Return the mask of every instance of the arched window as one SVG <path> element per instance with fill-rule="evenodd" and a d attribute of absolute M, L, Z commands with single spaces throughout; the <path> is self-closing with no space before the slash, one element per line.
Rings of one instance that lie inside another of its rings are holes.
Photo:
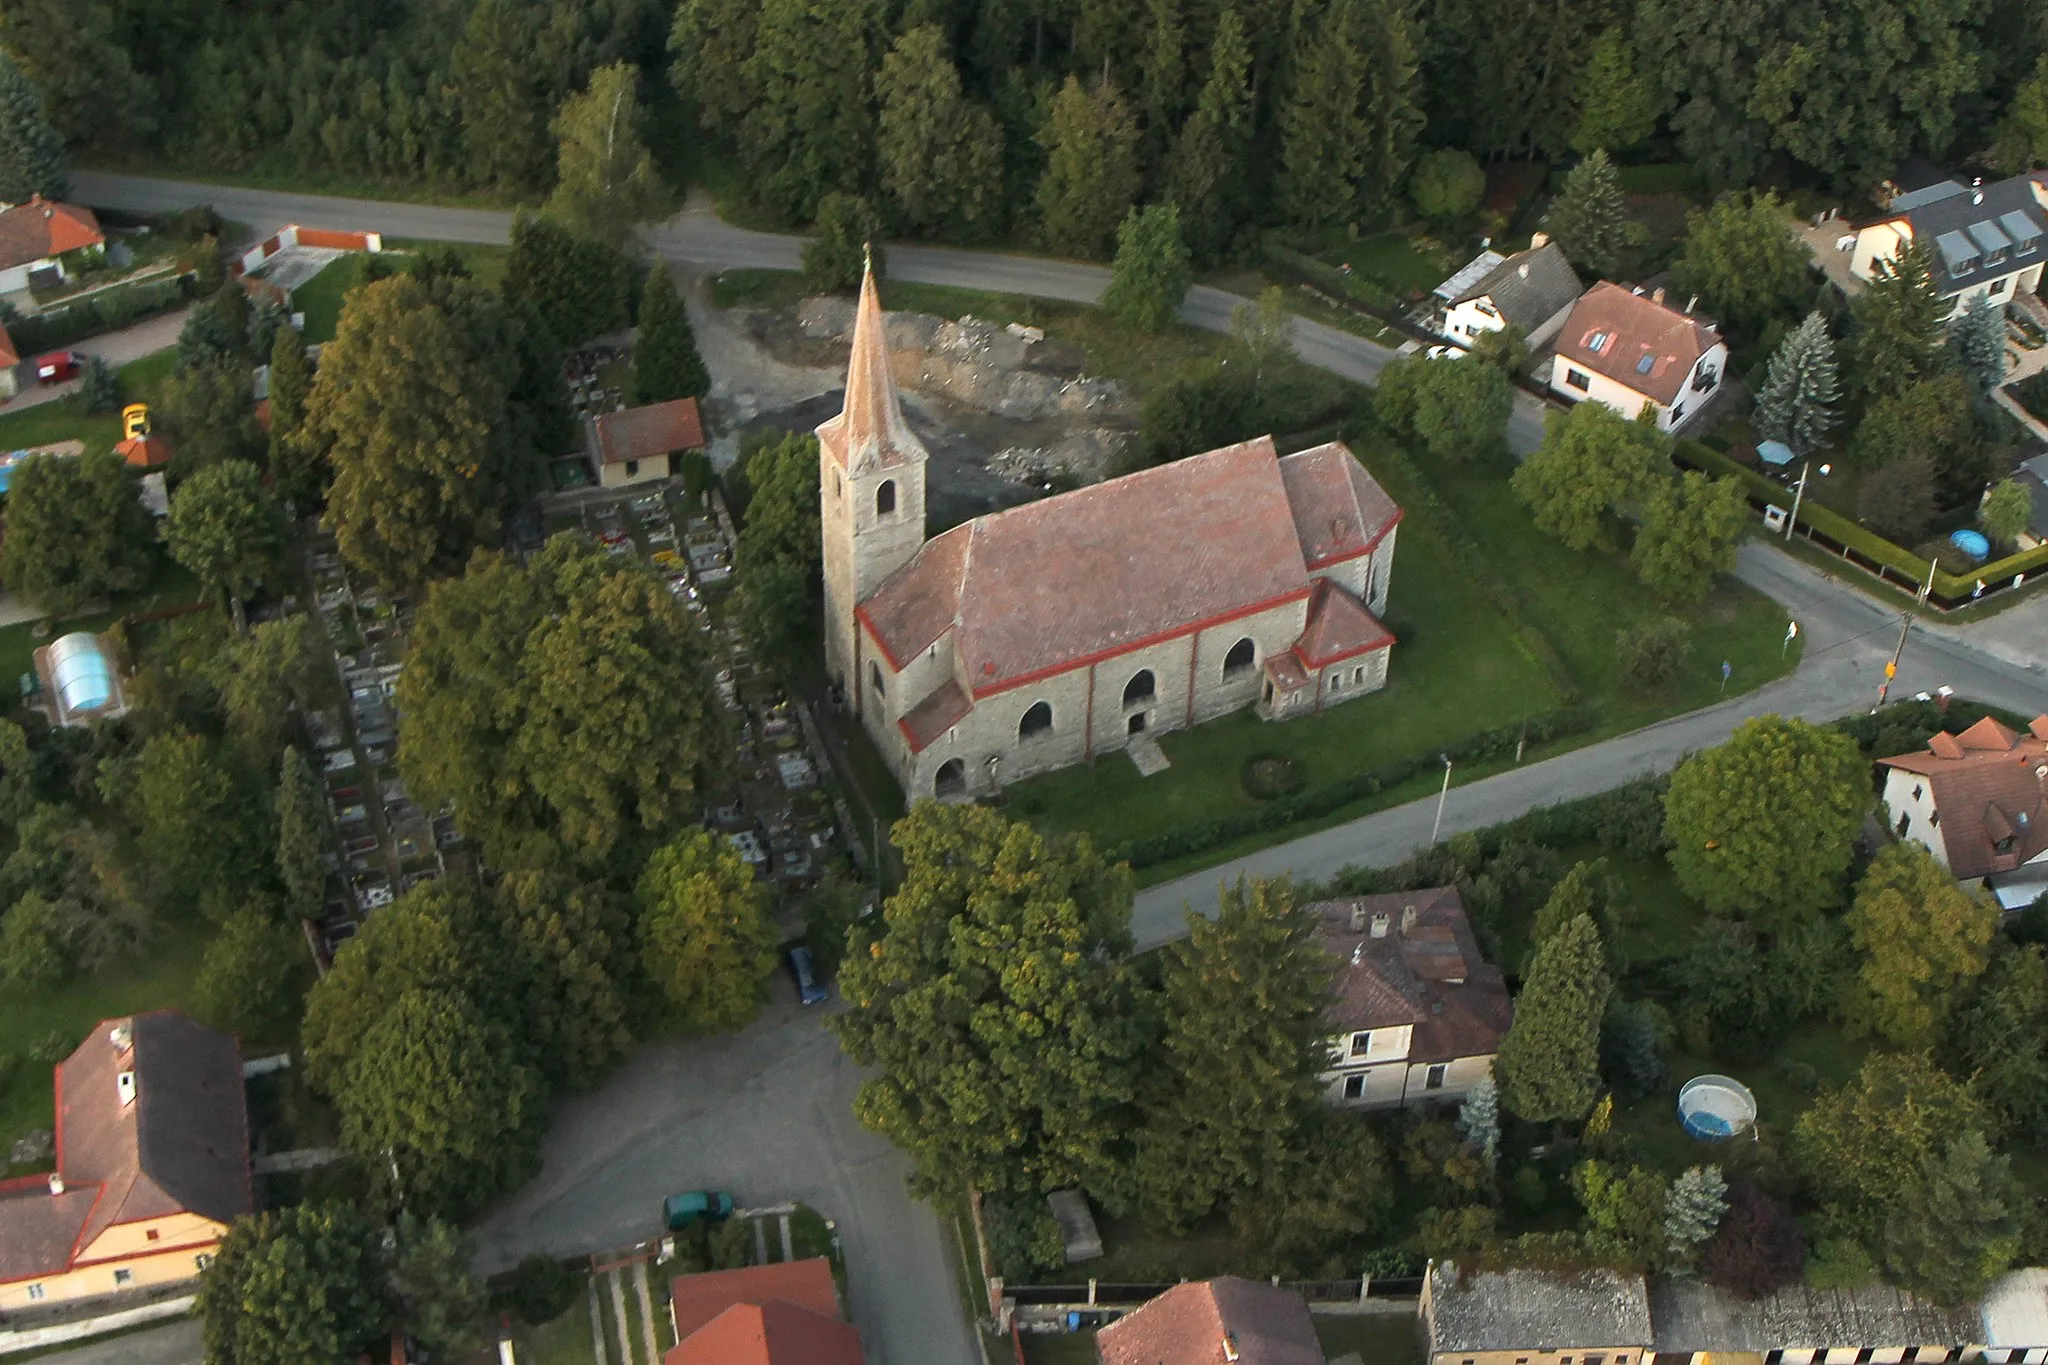
<path fill-rule="evenodd" d="M 1155 676 L 1150 669 L 1138 671 L 1128 682 L 1123 695 L 1123 704 L 1127 707 L 1149 703 L 1154 699 L 1156 688 Z"/>
<path fill-rule="evenodd" d="M 887 515 L 894 512 L 897 504 L 896 487 L 893 480 L 885 480 L 878 488 L 876 494 L 876 510 L 879 515 Z"/>
<path fill-rule="evenodd" d="M 1049 703 L 1041 700 L 1033 704 L 1024 714 L 1020 722 L 1018 733 L 1020 739 L 1030 739 L 1036 736 L 1050 732 L 1053 726 L 1053 712 Z"/>
<path fill-rule="evenodd" d="M 871 688 L 875 696 L 879 698 L 886 696 L 883 678 L 877 663 L 870 661 L 870 676 Z"/>
<path fill-rule="evenodd" d="M 964 761 L 957 757 L 948 760 L 938 768 L 934 782 L 934 795 L 941 799 L 963 794 L 965 790 Z"/>
<path fill-rule="evenodd" d="M 1223 665 L 1223 677 L 1228 678 L 1240 675 L 1252 668 L 1256 661 L 1256 645 L 1250 637 L 1244 637 L 1235 643 L 1227 653 Z"/>

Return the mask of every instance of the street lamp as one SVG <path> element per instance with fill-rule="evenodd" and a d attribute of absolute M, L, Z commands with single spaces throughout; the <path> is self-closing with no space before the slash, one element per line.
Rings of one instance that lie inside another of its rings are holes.
<path fill-rule="evenodd" d="M 1802 473 L 1795 486 L 1795 497 L 1791 511 L 1786 522 L 1785 538 L 1789 541 L 1796 526 L 1796 518 L 1803 496 L 1812 462 L 1809 458 L 1802 465 Z M 1831 474 L 1831 464 L 1822 463 L 1819 472 L 1823 478 Z"/>
<path fill-rule="evenodd" d="M 1453 765 L 1452 760 L 1445 754 L 1441 756 L 1444 766 L 1444 779 L 1432 831 L 1431 846 L 1434 847 L 1438 842 Z"/>

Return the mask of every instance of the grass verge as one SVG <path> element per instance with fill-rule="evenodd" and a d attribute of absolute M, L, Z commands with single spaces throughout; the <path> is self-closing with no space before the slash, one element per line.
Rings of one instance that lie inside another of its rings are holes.
<path fill-rule="evenodd" d="M 369 254 L 354 252 L 337 258 L 293 292 L 293 306 L 306 316 L 302 335 L 308 343 L 323 343 L 333 339 L 348 296 L 365 282 Z M 409 270 L 418 258 L 410 253 L 428 249 L 452 252 L 481 284 L 494 288 L 503 282 L 509 258 L 509 247 L 432 242 L 393 238 L 385 241 L 390 262 Z"/>

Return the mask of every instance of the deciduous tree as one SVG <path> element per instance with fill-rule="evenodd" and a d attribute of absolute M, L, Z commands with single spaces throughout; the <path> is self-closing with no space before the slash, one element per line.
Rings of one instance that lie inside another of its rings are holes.
<path fill-rule="evenodd" d="M 1852 1024 L 1899 1047 L 1929 1048 L 1942 1034 L 1949 1013 L 1986 966 L 1999 912 L 1987 897 L 1965 890 L 1919 844 L 1899 843 L 1882 850 L 1859 884 L 1848 917 L 1853 943 L 1861 956 L 1860 974 L 1848 998 L 1847 1016 Z"/>
<path fill-rule="evenodd" d="M 73 615 L 87 603 L 141 588 L 154 565 L 153 528 L 148 511 L 140 503 L 135 473 L 112 451 L 97 450 L 73 458 L 46 457 L 26 459 L 14 469 L 7 499 L 7 533 L 0 545 L 0 582 L 54 617 Z"/>
<path fill-rule="evenodd" d="M 715 132 L 731 126 L 750 110 L 758 92 L 747 66 L 756 44 L 762 7 L 760 0 L 683 0 L 676 9 L 667 45 L 672 60 L 668 79 L 679 97 L 694 106 L 704 127 Z"/>
<path fill-rule="evenodd" d="M 285 539 L 282 518 L 255 465 L 231 459 L 202 470 L 180 485 L 171 502 L 163 533 L 172 559 L 199 578 L 201 587 L 218 595 L 240 620 L 240 604 L 273 579 L 278 572 Z"/>
<path fill-rule="evenodd" d="M 237 1035 L 245 1045 L 292 1042 L 301 1000 L 312 976 L 306 940 L 297 927 L 280 924 L 266 906 L 245 904 L 225 921 L 206 950 L 194 987 L 197 1016 L 207 1023 Z"/>
<path fill-rule="evenodd" d="M 1092 92 L 1071 75 L 1053 101 L 1037 141 L 1046 153 L 1045 169 L 1035 189 L 1041 240 L 1053 251 L 1080 256 L 1103 256 L 1116 236 L 1116 230 L 1137 199 L 1141 184 L 1137 126 L 1121 93 L 1112 81 L 1101 81 Z"/>
<path fill-rule="evenodd" d="M 1170 204 L 1132 208 L 1119 228 L 1111 281 L 1103 297 L 1102 306 L 1125 325 L 1144 331 L 1163 331 L 1174 322 L 1194 278 L 1194 268 L 1181 238 L 1178 211 Z"/>
<path fill-rule="evenodd" d="M 206 738 L 180 729 L 167 729 L 150 738 L 131 758 L 103 760 L 99 780 L 103 798 L 121 807 L 137 825 L 137 842 L 160 893 L 176 903 L 192 907 L 209 888 L 248 886 L 253 874 L 252 820 L 233 780 Z"/>
<path fill-rule="evenodd" d="M 1513 404 L 1513 386 L 1504 370 L 1470 357 L 1437 359 L 1413 356 L 1394 361 L 1383 371 L 1374 398 L 1374 412 L 1390 430 L 1417 438 L 1432 457 L 1460 464 L 1505 455 L 1507 426 Z"/>
<path fill-rule="evenodd" d="M 1934 465 L 1926 454 L 1910 450 L 1866 475 L 1858 491 L 1856 509 L 1859 520 L 1879 534 L 1901 544 L 1910 545 L 1923 536 L 1935 517 L 1938 498 Z"/>
<path fill-rule="evenodd" d="M 556 870 L 519 870 L 505 874 L 499 888 L 506 933 L 521 956 L 529 987 L 523 1006 L 525 1028 L 536 1042 L 540 1067 L 557 1086 L 570 1089 L 589 1088 L 632 1043 L 631 1001 L 637 977 L 631 922 L 621 897 L 603 883 L 577 880 Z"/>
<path fill-rule="evenodd" d="M 1600 1090 L 1599 1042 L 1602 1019 L 1612 987 L 1599 934 L 1590 916 L 1577 916 L 1539 947 L 1516 1005 L 1514 1021 L 1501 1044 L 1494 1068 L 1504 1106 L 1511 1112 L 1533 1122 L 1560 1122 L 1583 1118 Z"/>
<path fill-rule="evenodd" d="M 1612 542 L 1612 514 L 1617 505 L 1644 493 L 1663 464 L 1664 438 L 1651 427 L 1627 420 L 1603 404 L 1588 401 L 1549 419 L 1541 445 L 1511 476 L 1511 489 L 1530 508 L 1537 526 L 1574 550 L 1583 550 Z"/>
<path fill-rule="evenodd" d="M 587 89 L 564 102 L 550 126 L 557 143 L 557 175 L 546 211 L 585 237 L 617 245 L 627 239 L 636 225 L 661 217 L 669 198 L 644 139 L 638 100 L 638 68 L 621 61 L 591 72 Z"/>
<path fill-rule="evenodd" d="M 391 1289 L 399 1301 L 399 1314 L 406 1331 L 438 1359 L 458 1359 L 475 1349 L 481 1340 L 489 1301 L 484 1283 L 469 1272 L 475 1249 L 457 1226 L 435 1219 L 423 1219 L 407 1211 L 396 1222 L 390 1274 Z"/>
<path fill-rule="evenodd" d="M 1596 148 L 1568 173 L 1563 187 L 1544 218 L 1545 228 L 1574 265 L 1595 276 L 1610 276 L 1617 273 L 1629 235 L 1618 175 L 1604 150 Z"/>
<path fill-rule="evenodd" d="M 2031 72 L 2015 89 L 1998 126 L 1991 152 L 1993 163 L 2008 174 L 2018 174 L 2048 162 L 2048 53 L 2038 58 Z"/>
<path fill-rule="evenodd" d="M 877 276 L 884 272 L 884 257 L 879 245 L 883 226 L 880 213 L 869 199 L 860 195 L 835 191 L 824 194 L 817 203 L 815 236 L 802 248 L 803 282 L 807 289 L 820 292 L 857 290 L 870 261 Z"/>
<path fill-rule="evenodd" d="M 752 97 L 738 112 L 739 143 L 756 178 L 754 192 L 764 204 L 792 223 L 811 219 L 825 193 L 857 191 L 867 179 L 873 153 L 872 80 L 885 35 L 882 5 L 875 0 L 845 0 L 824 6 L 809 0 L 766 0 L 760 5 L 753 46 L 742 69 Z"/>
<path fill-rule="evenodd" d="M 1254 397 L 1262 390 L 1267 367 L 1296 356 L 1291 334 L 1292 319 L 1287 309 L 1287 296 L 1284 287 L 1273 285 L 1262 291 L 1255 302 L 1238 305 L 1231 313 L 1230 332 L 1253 371 Z"/>
<path fill-rule="evenodd" d="M 1663 602 L 1675 606 L 1697 606 L 1709 596 L 1717 578 L 1734 570 L 1738 546 L 1748 521 L 1747 500 L 1740 482 L 1732 478 L 1714 478 L 1697 471 L 1686 471 L 1675 478 L 1653 482 L 1643 505 L 1643 519 L 1630 557 L 1644 585 Z"/>
<path fill-rule="evenodd" d="M 1409 193 L 1417 209 L 1424 217 L 1440 223 L 1461 221 L 1476 212 L 1485 197 L 1485 174 L 1474 157 L 1461 149 L 1444 148 L 1426 153 L 1419 158 L 1410 178 Z"/>
<path fill-rule="evenodd" d="M 1699 294 L 1711 315 L 1749 335 L 1759 333 L 1772 321 L 1793 316 L 1812 293 L 1808 251 L 1792 233 L 1794 219 L 1789 206 L 1774 193 L 1749 191 L 1725 194 L 1708 209 L 1689 212 L 1684 252 L 1674 271 L 1678 287 Z"/>
<path fill-rule="evenodd" d="M 1985 494 L 1979 513 L 1979 521 L 1986 534 L 1997 545 L 2010 547 L 2029 526 L 2033 511 L 2033 495 L 2025 485 L 2016 480 L 2008 479 L 1997 484 Z"/>
<path fill-rule="evenodd" d="M 1873 469 L 1916 455 L 1929 460 L 1936 482 L 1936 507 L 1963 506 L 1980 496 L 1988 464 L 1975 413 L 1976 398 L 1964 376 L 1955 370 L 1944 370 L 1893 388 L 1870 404 L 1854 433 L 1849 449 L 1858 463 Z"/>
<path fill-rule="evenodd" d="M 1682 887 L 1714 913 L 1742 916 L 1768 926 L 1777 917 L 1838 901 L 1840 878 L 1853 856 L 1855 839 L 1869 804 L 1867 768 L 1853 741 L 1838 732 L 1770 714 L 1742 723 L 1727 742 L 1687 759 L 1674 771 L 1665 802 L 1665 833 L 1671 842 L 1670 863 Z"/>
<path fill-rule="evenodd" d="M 965 96 L 941 27 L 923 24 L 902 33 L 883 62 L 876 86 L 878 105 L 877 163 L 882 187 L 891 198 L 898 221 L 911 230 L 971 241 L 985 234 L 1002 218 L 1003 131 L 987 108 Z"/>
<path fill-rule="evenodd" d="M 1779 440 L 1804 457 L 1816 453 L 1837 421 L 1835 406 L 1839 396 L 1835 350 L 1824 316 L 1814 311 L 1772 353 L 1764 383 L 1755 400 L 1756 429 L 1760 438 Z"/>
<path fill-rule="evenodd" d="M 694 333 L 684 303 L 665 264 L 657 263 L 649 270 L 641 298 L 631 372 L 632 403 L 644 405 L 688 397 L 702 398 L 711 389 L 709 376 L 695 342 Z"/>
<path fill-rule="evenodd" d="M 986 1189 L 1037 1193 L 1110 1176 L 1118 1164 L 1137 1083 L 1140 1031 L 1134 1015 L 1128 964 L 1131 886 L 1127 870 L 1107 863 L 1083 837 L 1047 835 L 981 807 L 923 803 L 896 825 L 892 838 L 904 861 L 905 877 L 879 918 L 858 924 L 839 981 L 850 1008 L 830 1021 L 853 1059 L 877 1071 L 863 1086 L 855 1110 L 863 1123 L 906 1149 L 925 1188 L 954 1188 L 968 1180 Z"/>
<path fill-rule="evenodd" d="M 278 875 L 285 892 L 285 913 L 291 920 L 317 917 L 324 901 L 326 833 L 322 793 L 304 750 L 295 745 L 285 750 L 276 798 L 278 831 L 275 859 Z"/>
<path fill-rule="evenodd" d="M 377 1232 L 358 1212 L 343 1204 L 307 1204 L 237 1219 L 201 1276 L 196 1305 L 209 1365 L 347 1365 L 387 1329 Z"/>
<path fill-rule="evenodd" d="M 1806 1259 L 1805 1237 L 1798 1223 L 1784 1206 L 1747 1182 L 1731 1189 L 1727 1212 L 1714 1236 L 1701 1249 L 1698 1262 L 1701 1274 L 1711 1283 L 1744 1299 L 1756 1299 L 1798 1282 Z"/>
<path fill-rule="evenodd" d="M 693 1033 L 742 1028 L 758 1011 L 775 964 L 776 933 L 768 918 L 767 895 L 737 850 L 715 832 L 695 828 L 654 852 L 638 886 L 638 937 L 647 976 L 661 992 L 676 1024 Z"/>

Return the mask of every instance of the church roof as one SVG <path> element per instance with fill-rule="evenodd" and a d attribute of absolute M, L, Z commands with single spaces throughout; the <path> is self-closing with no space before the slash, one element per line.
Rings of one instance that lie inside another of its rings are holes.
<path fill-rule="evenodd" d="M 1395 643 L 1395 636 L 1361 603 L 1342 587 L 1326 579 L 1317 579 L 1313 589 L 1306 624 L 1292 651 L 1311 669 L 1319 669 L 1331 663 Z"/>
<path fill-rule="evenodd" d="M 1311 532 L 1318 565 L 1365 552 L 1399 519 L 1399 510 L 1341 444 L 1281 459 L 1267 436 L 973 520 L 934 539 L 860 607 L 860 616 L 896 668 L 951 630 L 972 698 L 984 697 L 1142 646 L 1308 596 L 1311 588 L 1302 528 Z"/>
<path fill-rule="evenodd" d="M 822 448 L 842 467 L 852 471 L 895 467 L 925 460 L 926 451 L 903 417 L 890 367 L 883 316 L 870 263 L 864 275 L 856 314 L 843 410 L 817 428 Z"/>

